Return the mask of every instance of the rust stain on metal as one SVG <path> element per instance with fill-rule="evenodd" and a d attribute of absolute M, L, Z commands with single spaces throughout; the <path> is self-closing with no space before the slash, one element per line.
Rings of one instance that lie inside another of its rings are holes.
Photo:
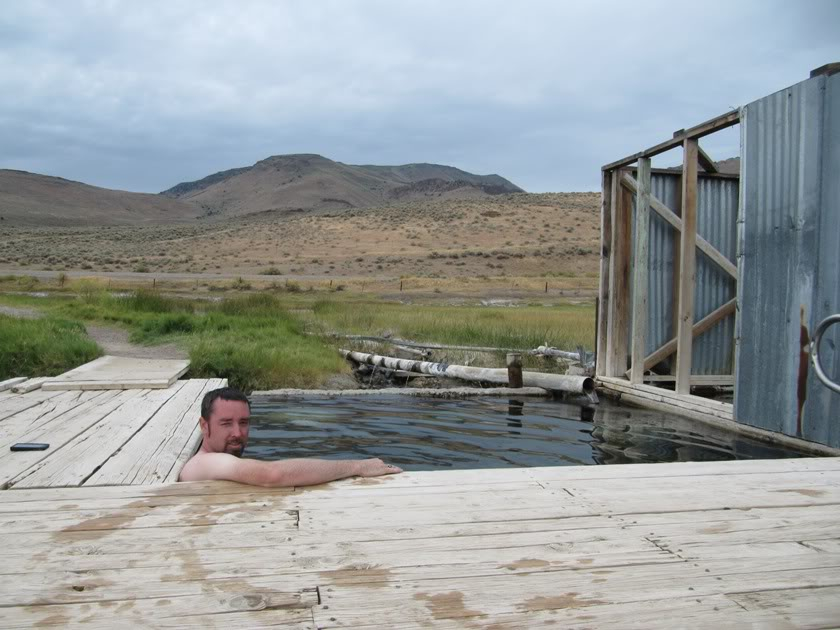
<path fill-rule="evenodd" d="M 800 350 L 798 375 L 797 396 L 798 408 L 796 433 L 797 437 L 802 437 L 802 415 L 807 393 L 807 381 L 809 365 L 809 356 L 810 336 L 805 321 L 805 308 L 803 304 L 800 307 Z"/>

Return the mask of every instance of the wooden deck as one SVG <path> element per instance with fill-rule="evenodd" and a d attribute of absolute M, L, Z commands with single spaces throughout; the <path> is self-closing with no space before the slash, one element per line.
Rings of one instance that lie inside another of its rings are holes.
<path fill-rule="evenodd" d="M 41 388 L 21 395 L 8 390 L 0 393 L 0 489 L 106 485 L 151 484 L 176 480 L 183 464 L 194 452 L 200 438 L 198 427 L 201 398 L 206 391 L 222 386 L 226 381 L 222 379 L 179 380 L 166 389 L 119 389 L 91 391 L 48 391 Z M 17 442 L 44 442 L 51 446 L 45 451 L 11 452 L 8 447 Z"/>
<path fill-rule="evenodd" d="M 746 628 L 836 627 L 840 620 L 840 457 L 780 460 L 409 473 L 389 478 L 349 480 L 309 489 L 268 490 L 220 482 L 142 486 L 23 489 L 0 492 L 0 572 L 0 625 L 7 627 L 88 625 L 98 627 L 197 627 L 252 628 L 279 625 L 300 628 L 535 628 L 547 626 L 583 628 Z"/>

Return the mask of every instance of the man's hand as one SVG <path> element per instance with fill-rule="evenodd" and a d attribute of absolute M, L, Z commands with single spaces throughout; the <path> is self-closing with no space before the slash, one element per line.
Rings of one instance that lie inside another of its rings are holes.
<path fill-rule="evenodd" d="M 404 472 L 398 467 L 393 465 L 387 464 L 380 459 L 376 458 L 361 460 L 357 462 L 357 470 L 356 475 L 363 477 L 374 477 Z"/>

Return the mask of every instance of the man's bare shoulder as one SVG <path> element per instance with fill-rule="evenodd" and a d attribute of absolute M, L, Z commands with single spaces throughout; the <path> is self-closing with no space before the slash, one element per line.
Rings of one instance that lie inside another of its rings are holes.
<path fill-rule="evenodd" d="M 179 476 L 179 481 L 197 481 L 221 479 L 226 479 L 231 469 L 235 467 L 238 460 L 236 456 L 226 453 L 211 453 L 199 451 L 185 464 Z"/>

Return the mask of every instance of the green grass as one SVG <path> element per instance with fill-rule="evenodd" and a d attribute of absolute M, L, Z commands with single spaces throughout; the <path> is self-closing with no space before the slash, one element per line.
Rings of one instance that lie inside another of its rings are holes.
<path fill-rule="evenodd" d="M 347 371 L 347 365 L 335 351 L 338 344 L 304 332 L 381 335 L 388 330 L 394 336 L 420 341 L 449 344 L 529 349 L 545 343 L 570 350 L 580 344 L 591 350 L 594 344 L 594 308 L 591 304 L 544 306 L 501 307 L 403 304 L 373 300 L 351 293 L 331 294 L 327 300 L 321 295 L 264 292 L 228 297 L 218 302 L 168 297 L 146 289 L 121 296 L 108 293 L 93 285 L 72 298 L 55 296 L 46 298 L 2 295 L 3 303 L 36 307 L 46 311 L 50 320 L 88 321 L 125 327 L 134 343 L 149 344 L 176 342 L 188 351 L 191 361 L 190 377 L 222 377 L 244 390 L 319 386 L 331 375 Z M 76 334 L 84 338 L 82 326 L 75 324 Z M 48 347 L 32 353 L 48 352 Z"/>
<path fill-rule="evenodd" d="M 397 337 L 418 341 L 448 344 L 531 349 L 546 343 L 559 348 L 572 349 L 580 345 L 592 350 L 594 346 L 594 308 L 592 304 L 545 306 L 500 307 L 434 305 L 421 307 L 396 303 L 371 302 L 366 304 L 350 303 L 333 300 L 322 300 L 313 304 L 313 311 L 309 321 L 312 327 L 322 332 L 333 332 L 369 335 L 381 335 L 387 330 Z"/>
<path fill-rule="evenodd" d="M 84 327 L 80 323 L 50 317 L 39 319 L 21 319 L 0 314 L 0 376 L 0 380 L 20 376 L 52 376 L 57 375 L 100 356 L 102 352 L 98 345 L 86 335 Z"/>
<path fill-rule="evenodd" d="M 228 298 L 218 303 L 168 297 L 152 291 L 144 290 L 121 296 L 94 289 L 81 292 L 76 299 L 38 298 L 7 300 L 17 304 L 46 307 L 49 312 L 64 318 L 122 326 L 130 330 L 130 341 L 150 345 L 167 342 L 175 342 L 187 349 L 191 360 L 190 377 L 202 378 L 219 377 L 228 379 L 231 385 L 247 390 L 289 387 L 312 387 L 321 383 L 326 377 L 346 369 L 346 365 L 333 348 L 318 338 L 303 334 L 301 322 L 290 314 L 276 295 L 262 293 Z"/>

